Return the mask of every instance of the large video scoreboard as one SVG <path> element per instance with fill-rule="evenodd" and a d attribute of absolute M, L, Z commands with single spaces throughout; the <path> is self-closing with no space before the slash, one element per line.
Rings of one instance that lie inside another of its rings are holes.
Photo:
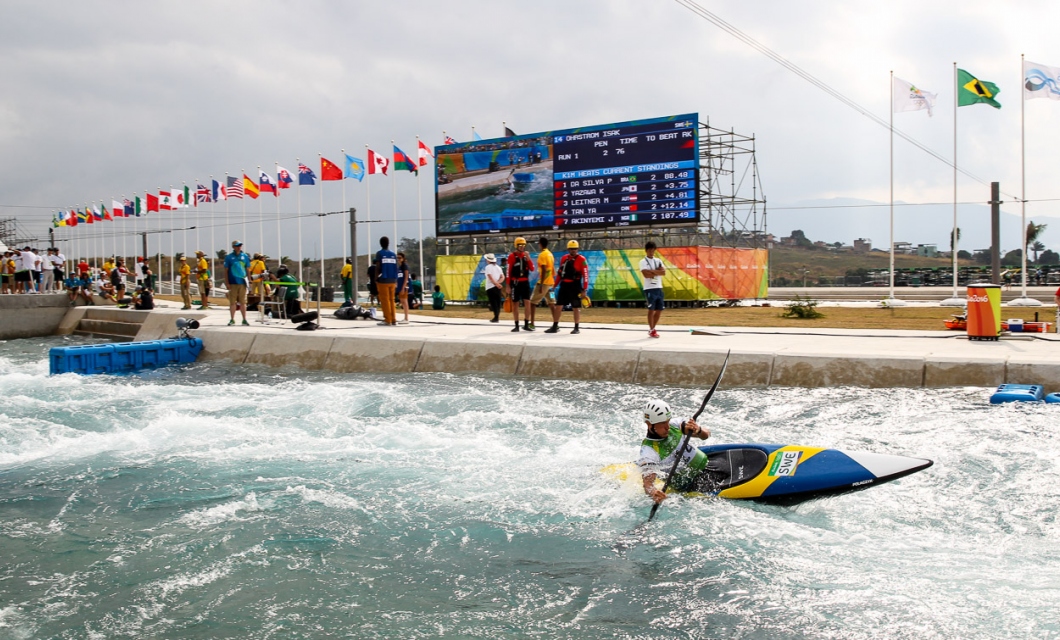
<path fill-rule="evenodd" d="M 531 231 L 643 226 L 673 226 L 698 224 L 698 113 L 589 127 L 435 147 L 439 166 L 436 178 L 437 232 L 439 236 Z"/>

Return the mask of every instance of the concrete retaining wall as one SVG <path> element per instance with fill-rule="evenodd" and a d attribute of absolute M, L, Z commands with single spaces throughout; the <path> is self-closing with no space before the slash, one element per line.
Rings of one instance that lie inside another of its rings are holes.
<path fill-rule="evenodd" d="M 607 381 L 665 386 L 705 387 L 712 382 L 725 358 L 725 347 L 696 351 L 670 351 L 659 347 L 580 345 L 553 345 L 457 340 L 451 338 L 377 337 L 285 332 L 252 332 L 226 328 L 202 328 L 195 333 L 205 341 L 200 360 L 220 360 L 345 373 L 386 373 L 439 372 Z M 896 387 L 995 386 L 1004 382 L 1045 384 L 1047 391 L 1060 390 L 1060 363 L 1029 357 L 967 358 L 902 354 L 878 355 L 748 351 L 732 350 L 725 381 L 727 387 L 833 387 L 837 386 Z"/>
<path fill-rule="evenodd" d="M 10 339 L 40 337 L 54 335 L 58 330 L 71 306 L 69 298 L 64 294 L 17 294 L 0 296 L 0 339 Z"/>

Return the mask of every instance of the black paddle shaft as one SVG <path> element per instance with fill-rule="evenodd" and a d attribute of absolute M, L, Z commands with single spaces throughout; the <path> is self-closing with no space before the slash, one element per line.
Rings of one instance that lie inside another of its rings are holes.
<path fill-rule="evenodd" d="M 720 371 L 712 386 L 705 396 L 699 409 L 690 420 L 694 421 L 700 416 L 716 390 L 724 374 L 731 350 L 727 354 Z M 677 451 L 674 461 L 662 490 L 665 493 L 674 477 L 684 451 L 690 440 L 691 434 L 686 434 L 681 443 Z M 661 503 L 655 503 L 652 508 L 648 520 L 649 522 L 653 519 Z"/>

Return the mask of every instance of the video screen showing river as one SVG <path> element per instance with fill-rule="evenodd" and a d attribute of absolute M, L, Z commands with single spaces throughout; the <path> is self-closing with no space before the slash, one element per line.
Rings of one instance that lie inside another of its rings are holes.
<path fill-rule="evenodd" d="M 47 350 L 70 339 L 11 340 L 0 347 L 0 636 L 14 638 L 542 637 L 617 638 L 955 638 L 1050 637 L 1060 634 L 1060 532 L 1058 528 L 1057 407 L 1041 404 L 987 405 L 990 389 L 720 389 L 700 420 L 719 442 L 778 442 L 927 457 L 936 463 L 925 471 L 862 492 L 785 507 L 707 498 L 671 497 L 647 527 L 648 498 L 600 473 L 603 466 L 634 459 L 644 432 L 639 416 L 646 397 L 662 397 L 682 416 L 694 413 L 705 391 L 618 384 L 435 374 L 350 376 L 206 363 L 128 376 L 48 376 Z"/>

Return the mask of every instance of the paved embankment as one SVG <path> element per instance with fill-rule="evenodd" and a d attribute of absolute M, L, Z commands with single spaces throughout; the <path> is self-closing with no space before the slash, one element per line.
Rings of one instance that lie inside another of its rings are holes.
<path fill-rule="evenodd" d="M 569 322 L 560 334 L 510 332 L 512 324 L 459 319 L 415 318 L 409 326 L 383 327 L 372 321 L 342 321 L 326 316 L 319 331 L 297 332 L 292 324 L 226 326 L 227 312 L 211 311 L 202 318 L 203 327 L 194 332 L 205 341 L 201 360 L 218 360 L 348 373 L 361 372 L 439 372 L 597 380 L 666 385 L 700 386 L 711 383 L 728 349 L 733 351 L 725 381 L 731 386 L 832 386 L 901 387 L 992 386 L 1006 382 L 1044 384 L 1047 391 L 1060 391 L 1060 342 L 1055 334 L 1028 334 L 992 342 L 970 342 L 959 332 L 757 329 L 664 327 L 661 339 L 650 339 L 643 327 L 634 325 L 583 325 L 581 335 L 571 335 Z"/>

